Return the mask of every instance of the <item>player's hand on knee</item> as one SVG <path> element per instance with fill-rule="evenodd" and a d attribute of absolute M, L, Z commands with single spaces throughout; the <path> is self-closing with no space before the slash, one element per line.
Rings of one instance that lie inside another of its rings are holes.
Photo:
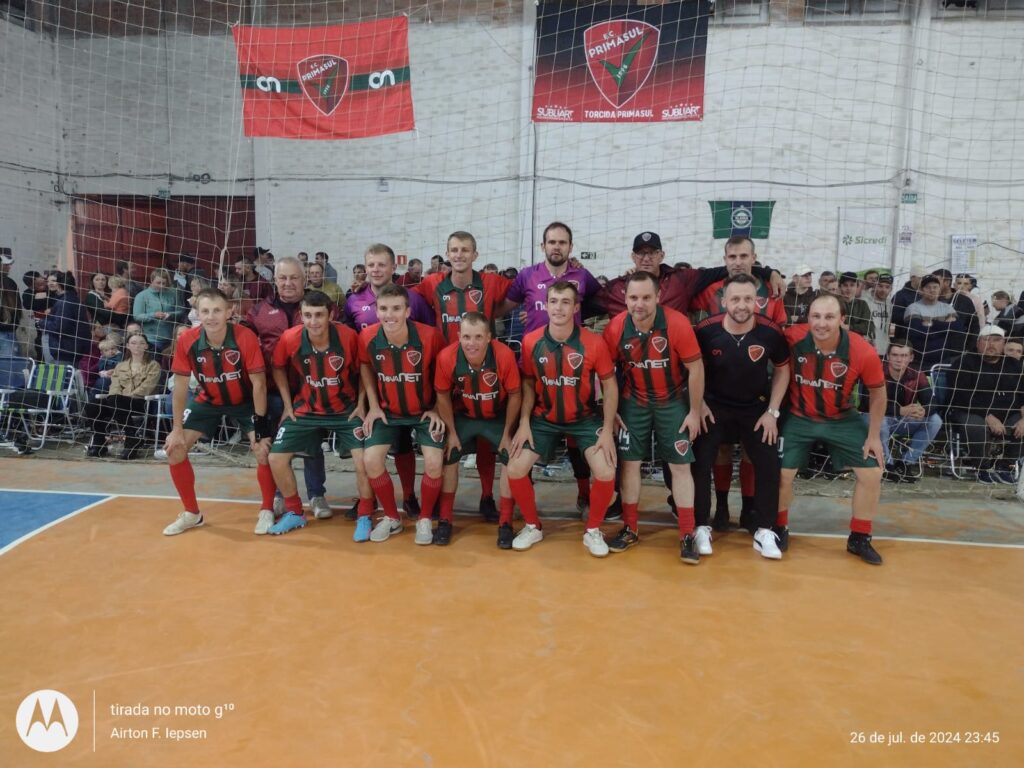
<path fill-rule="evenodd" d="M 700 429 L 703 433 L 709 430 L 709 425 L 716 423 L 713 413 L 708 406 L 706 402 L 702 401 L 700 412 Z M 696 436 L 691 433 L 691 437 Z"/>

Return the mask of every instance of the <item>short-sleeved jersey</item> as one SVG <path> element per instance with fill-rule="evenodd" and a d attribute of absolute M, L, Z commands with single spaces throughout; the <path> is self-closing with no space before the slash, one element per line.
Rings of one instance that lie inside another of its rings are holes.
<path fill-rule="evenodd" d="M 747 408 L 758 406 L 766 407 L 770 398 L 771 380 L 769 364 L 776 366 L 790 365 L 789 345 L 781 328 L 763 315 L 754 315 L 755 326 L 745 334 L 735 335 L 724 328 L 725 314 L 715 314 L 698 324 L 695 333 L 703 355 L 705 376 L 705 399 L 710 407 Z"/>
<path fill-rule="evenodd" d="M 884 372 L 879 358 L 872 344 L 859 335 L 841 328 L 838 346 L 834 352 L 824 353 L 817 349 L 809 325 L 803 324 L 786 329 L 785 334 L 789 343 L 792 368 L 789 396 L 791 412 L 803 417 L 816 420 L 842 419 L 852 407 L 851 397 L 859 380 L 866 388 L 871 389 L 885 386 Z"/>
<path fill-rule="evenodd" d="M 704 289 L 691 303 L 691 311 L 697 311 L 713 315 L 717 315 L 726 311 L 724 304 L 724 289 L 725 279 L 716 281 Z M 781 300 L 772 298 L 769 287 L 763 281 L 759 281 L 756 296 L 756 304 L 759 314 L 766 317 L 780 327 L 786 324 L 787 318 L 785 309 Z"/>
<path fill-rule="evenodd" d="M 194 376 L 199 385 L 195 395 L 195 401 L 216 406 L 235 406 L 252 401 L 251 374 L 263 372 L 266 364 L 256 334 L 246 327 L 229 323 L 224 341 L 219 348 L 211 345 L 202 327 L 198 326 L 184 331 L 178 340 L 171 369 L 175 375 Z"/>
<path fill-rule="evenodd" d="M 439 354 L 435 368 L 434 387 L 437 392 L 450 392 L 455 412 L 477 419 L 495 419 L 504 414 L 509 396 L 520 391 L 521 379 L 515 354 L 507 346 L 496 340 L 492 340 L 480 367 L 476 368 L 470 365 L 459 343 L 449 345 Z"/>
<path fill-rule="evenodd" d="M 357 332 L 378 322 L 376 307 L 376 295 L 373 291 L 371 286 L 368 282 L 363 288 L 352 293 L 344 302 L 343 321 Z M 410 320 L 427 325 L 434 325 L 434 316 L 433 311 L 422 297 L 409 286 L 408 290 L 409 296 Z"/>
<path fill-rule="evenodd" d="M 282 335 L 273 353 L 273 367 L 281 369 L 290 369 L 294 380 L 300 382 L 297 392 L 293 389 L 293 408 L 296 415 L 333 415 L 345 413 L 356 405 L 360 378 L 358 356 L 358 336 L 353 330 L 338 323 L 330 323 L 329 328 L 329 340 L 327 349 L 322 351 L 315 349 L 305 328 L 300 326 L 291 328 Z"/>
<path fill-rule="evenodd" d="M 695 269 L 674 268 L 661 264 L 658 275 L 659 287 L 658 301 L 660 305 L 685 313 L 690 310 L 691 300 L 708 285 L 727 276 L 727 271 L 722 267 Z M 595 296 L 588 300 L 588 314 L 597 314 L 606 313 L 613 317 L 626 309 L 625 299 L 626 277 L 622 276 L 609 281 Z"/>
<path fill-rule="evenodd" d="M 600 336 L 586 329 L 577 326 L 566 341 L 557 341 L 551 337 L 546 326 L 526 334 L 523 339 L 522 370 L 524 376 L 535 380 L 536 397 L 532 415 L 555 424 L 571 424 L 590 416 L 599 414 L 594 383 L 594 375 L 603 380 L 614 376 L 614 368 L 608 348 Z"/>
<path fill-rule="evenodd" d="M 548 315 L 546 309 L 547 289 L 556 282 L 566 281 L 576 285 L 581 302 L 601 291 L 601 286 L 588 270 L 569 266 L 563 274 L 556 278 L 551 274 L 546 261 L 524 268 L 513 281 L 506 296 L 507 300 L 523 305 L 527 317 L 525 325 L 526 333 L 548 324 Z M 581 313 L 577 312 L 575 319 L 578 325 L 582 322 Z"/>
<path fill-rule="evenodd" d="M 449 274 L 439 273 L 428 276 L 414 288 L 426 301 L 435 312 L 435 325 L 449 344 L 457 341 L 462 316 L 467 312 L 474 311 L 482 313 L 489 321 L 494 322 L 496 308 L 503 303 L 512 280 L 496 274 L 472 271 L 471 283 L 464 289 L 456 288 Z"/>
<path fill-rule="evenodd" d="M 683 396 L 687 380 L 686 364 L 701 359 L 701 353 L 692 326 L 684 314 L 658 305 L 651 331 L 638 331 L 629 312 L 621 312 L 610 321 L 603 333 L 604 342 L 624 376 L 622 397 L 643 405 L 660 404 L 679 400 Z"/>
<path fill-rule="evenodd" d="M 443 347 L 443 341 L 439 333 L 432 327 L 414 322 L 408 322 L 409 336 L 407 343 L 400 347 L 394 346 L 387 339 L 381 324 L 371 325 L 359 334 L 359 363 L 371 366 L 376 379 L 378 400 L 382 409 L 389 414 L 402 417 L 420 416 L 434 405 L 433 373 L 436 358 Z"/>

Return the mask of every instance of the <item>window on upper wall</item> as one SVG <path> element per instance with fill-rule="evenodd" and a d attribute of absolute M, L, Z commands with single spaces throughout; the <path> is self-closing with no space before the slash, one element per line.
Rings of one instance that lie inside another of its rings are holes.
<path fill-rule="evenodd" d="M 711 4 L 712 13 L 711 22 L 717 25 L 744 24 L 762 24 L 768 22 L 768 0 L 717 0 Z"/>
<path fill-rule="evenodd" d="M 936 0 L 936 9 L 935 16 L 939 18 L 985 18 L 989 19 L 1024 18 L 1024 0 Z"/>
<path fill-rule="evenodd" d="M 867 22 L 901 22 L 909 19 L 912 3 L 907 0 L 807 0 L 805 7 L 805 21 L 818 23 Z"/>

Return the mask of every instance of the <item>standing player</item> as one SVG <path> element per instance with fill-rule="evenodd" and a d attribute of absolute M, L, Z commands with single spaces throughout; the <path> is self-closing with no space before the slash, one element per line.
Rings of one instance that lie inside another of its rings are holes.
<path fill-rule="evenodd" d="M 711 555 L 710 496 L 711 472 L 720 444 L 739 442 L 752 461 L 754 474 L 755 518 L 754 548 L 767 558 L 781 559 L 776 534 L 771 530 L 777 517 L 780 463 L 776 446 L 780 409 L 789 383 L 789 347 L 781 328 L 760 314 L 756 281 L 745 273 L 737 273 L 725 282 L 725 313 L 713 315 L 700 323 L 696 330 L 697 339 L 703 352 L 707 383 L 702 424 L 706 433 L 695 443 L 695 498 L 698 552 L 702 555 Z M 774 364 L 774 372 L 769 376 L 768 363 Z"/>
<path fill-rule="evenodd" d="M 313 451 L 334 431 L 340 448 L 350 450 L 357 469 L 357 482 L 363 516 L 359 518 L 354 537 L 355 542 L 369 539 L 373 495 L 362 467 L 362 421 L 364 414 L 357 407 L 360 396 L 360 376 L 358 360 L 358 338 L 354 330 L 330 320 L 332 300 L 321 291 L 310 291 L 303 298 L 301 304 L 302 326 L 291 328 L 282 335 L 273 353 L 273 378 L 283 398 L 283 413 L 280 426 L 271 447 L 270 464 L 276 482 L 284 498 L 285 513 L 268 531 L 272 534 L 281 534 L 306 525 L 290 461 L 296 452 Z M 301 384 L 293 396 L 289 376 L 291 372 Z"/>
<path fill-rule="evenodd" d="M 621 489 L 624 526 L 608 546 L 612 552 L 621 552 L 638 543 L 638 506 L 641 488 L 641 463 L 645 457 L 653 434 L 656 439 L 658 456 L 668 464 L 677 511 L 682 560 L 690 565 L 700 562 L 694 538 L 693 482 L 689 464 L 694 460 L 690 444 L 700 431 L 700 414 L 704 388 L 704 366 L 693 330 L 685 315 L 659 305 L 657 280 L 649 272 L 635 272 L 626 279 L 626 311 L 615 316 L 604 330 L 604 340 L 623 373 L 624 383 L 619 408 L 619 451 L 622 462 Z"/>
<path fill-rule="evenodd" d="M 886 390 L 883 369 L 873 346 L 860 336 L 841 327 L 843 319 L 839 297 L 823 293 L 810 306 L 807 325 L 792 326 L 785 332 L 791 348 L 792 376 L 789 391 L 790 410 L 781 429 L 782 464 L 777 525 L 780 549 L 788 547 L 788 510 L 793 498 L 793 480 L 798 470 L 804 466 L 811 446 L 818 440 L 826 445 L 837 468 L 852 467 L 856 478 L 852 502 L 853 512 L 847 550 L 869 564 L 880 565 L 883 560 L 871 545 L 872 518 L 878 506 L 884 456 L 880 440 L 880 426 L 886 407 Z M 869 391 L 870 420 L 866 425 L 850 402 L 858 381 Z"/>
<path fill-rule="evenodd" d="M 364 461 L 370 485 L 386 513 L 370 534 L 370 541 L 382 542 L 402 530 L 402 521 L 397 510 L 392 482 L 385 465 L 388 449 L 395 441 L 401 427 L 409 427 L 415 430 L 425 466 L 421 487 L 423 504 L 416 525 L 415 544 L 432 544 L 431 512 L 441 490 L 443 465 L 444 424 L 433 408 L 434 396 L 432 381 L 435 360 L 443 345 L 441 337 L 432 327 L 409 320 L 410 313 L 408 293 L 405 288 L 393 284 L 382 287 L 377 295 L 377 312 L 380 322 L 363 330 L 359 337 L 361 374 L 368 405 L 364 426 Z M 368 516 L 370 511 L 360 506 L 360 516 Z"/>
<path fill-rule="evenodd" d="M 178 340 L 171 369 L 176 378 L 172 399 L 173 427 L 165 442 L 171 476 L 184 508 L 175 521 L 164 529 L 164 535 L 173 536 L 204 524 L 204 520 L 195 493 L 195 474 L 187 454 L 201 436 L 214 434 L 225 416 L 236 420 L 247 435 L 258 463 L 257 476 L 262 498 L 255 534 L 266 534 L 275 520 L 272 509 L 275 490 L 274 480 L 267 458 L 272 430 L 267 414 L 267 391 L 264 361 L 256 335 L 249 329 L 229 322 L 229 300 L 217 289 L 207 288 L 198 293 L 194 303 L 201 325 L 184 331 Z M 198 383 L 193 401 L 186 407 L 189 391 L 189 380 L 193 375 Z"/>
<path fill-rule="evenodd" d="M 592 555 L 603 558 L 610 551 L 599 529 L 613 495 L 616 458 L 613 436 L 618 400 L 618 388 L 610 355 L 601 337 L 577 325 L 574 320 L 579 304 L 577 289 L 572 283 L 558 281 L 548 288 L 547 302 L 548 324 L 524 336 L 522 353 L 523 399 L 518 429 L 512 441 L 512 452 L 508 468 L 509 486 L 527 524 L 512 542 L 513 549 L 524 551 L 543 539 L 530 473 L 537 460 L 551 460 L 558 441 L 564 437 L 572 437 L 583 452 L 594 478 L 589 515 L 583 542 Z M 595 401 L 593 377 L 596 373 L 601 381 L 603 400 L 600 412 Z"/>
<path fill-rule="evenodd" d="M 454 501 L 458 483 L 458 464 L 463 444 L 472 445 L 486 439 L 503 463 L 507 464 L 512 432 L 519 419 L 521 401 L 520 376 L 515 355 L 506 345 L 492 339 L 490 325 L 482 313 L 470 312 L 464 315 L 460 324 L 460 341 L 443 349 L 438 357 L 434 379 L 438 412 L 447 427 L 446 459 L 440 509 L 440 522 L 434 536 L 434 544 L 445 545 L 450 541 Z M 500 511 L 498 546 L 503 549 L 511 549 L 513 537 L 511 524 L 514 504 L 508 484 L 507 471 L 499 479 Z"/>
<path fill-rule="evenodd" d="M 441 332 L 446 345 L 459 341 L 459 324 L 464 313 L 473 311 L 482 313 L 491 325 L 500 315 L 500 310 L 512 281 L 498 274 L 477 272 L 472 267 L 479 254 L 475 237 L 467 231 L 456 231 L 447 238 L 446 258 L 451 264 L 451 270 L 429 275 L 413 289 L 427 301 L 435 313 L 436 326 Z M 481 486 L 480 514 L 489 522 L 495 522 L 498 517 L 493 497 L 493 486 L 495 471 L 495 455 L 486 441 L 478 441 L 477 465 Z"/>

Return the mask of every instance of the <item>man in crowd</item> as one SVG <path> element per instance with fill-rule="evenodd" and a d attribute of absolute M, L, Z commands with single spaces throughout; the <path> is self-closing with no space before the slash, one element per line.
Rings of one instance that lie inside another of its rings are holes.
<path fill-rule="evenodd" d="M 890 337 L 895 338 L 907 338 L 908 330 L 905 320 L 905 312 L 907 307 L 920 299 L 920 285 L 922 280 L 927 274 L 926 268 L 917 262 L 911 265 L 910 274 L 906 283 L 899 290 L 894 293 L 892 300 L 892 307 Z"/>
<path fill-rule="evenodd" d="M 810 266 L 804 264 L 797 267 L 793 274 L 793 284 L 787 290 L 783 297 L 783 304 L 787 319 L 784 325 L 789 325 L 806 322 L 808 308 L 816 295 L 813 289 L 813 271 Z"/>
<path fill-rule="evenodd" d="M 338 285 L 334 283 L 326 281 L 323 270 L 322 264 L 312 263 L 306 268 L 307 284 L 308 289 L 322 292 L 329 298 L 333 306 L 337 308 L 339 315 L 345 304 L 345 300 Z"/>
<path fill-rule="evenodd" d="M 337 271 L 334 266 L 329 263 L 329 255 L 323 251 L 317 251 L 314 255 L 315 263 L 320 264 L 324 270 L 325 281 L 338 284 L 338 276 Z"/>
<path fill-rule="evenodd" d="M 409 261 L 406 272 L 397 278 L 395 282 L 400 285 L 409 288 L 419 284 L 423 278 L 423 263 L 419 258 L 414 258 Z"/>
<path fill-rule="evenodd" d="M 952 306 L 957 315 L 962 331 L 955 349 L 958 353 L 962 350 L 969 351 L 974 348 L 976 338 L 981 327 L 985 322 L 984 312 L 977 307 L 971 294 L 957 290 L 953 283 L 953 273 L 947 269 L 938 269 L 931 273 L 941 280 L 940 300 Z"/>
<path fill-rule="evenodd" d="M 823 271 L 819 277 L 819 284 L 817 297 L 825 294 L 838 295 L 838 279 L 836 273 L 831 271 Z"/>
<path fill-rule="evenodd" d="M 123 278 L 126 282 L 130 296 L 133 300 L 146 286 L 142 283 L 134 280 L 135 264 L 125 261 L 117 261 L 115 265 L 115 274 Z"/>
<path fill-rule="evenodd" d="M 246 297 L 258 301 L 266 300 L 273 297 L 273 285 L 270 281 L 266 280 L 255 270 L 253 262 L 249 259 L 243 258 L 234 264 L 235 275 L 239 280 L 242 293 Z"/>
<path fill-rule="evenodd" d="M 367 279 L 365 264 L 355 264 L 352 269 L 352 281 L 345 293 L 346 299 L 355 293 L 359 292 L 365 288 Z"/>
<path fill-rule="evenodd" d="M 867 304 L 871 318 L 873 336 L 868 336 L 873 339 L 876 350 L 880 356 L 885 355 L 888 345 L 892 303 L 889 296 L 893 286 L 893 277 L 889 274 L 876 275 L 877 279 L 871 287 L 866 286 L 861 299 Z"/>
<path fill-rule="evenodd" d="M 954 308 L 949 304 L 939 300 L 941 289 L 941 280 L 938 276 L 928 275 L 920 279 L 919 288 L 920 298 L 905 308 L 900 326 L 906 328 L 908 341 L 912 347 L 922 370 L 930 370 L 932 366 L 956 355 L 962 350 L 962 328 Z"/>
<path fill-rule="evenodd" d="M 839 281 L 839 292 L 846 305 L 846 322 L 849 329 L 874 343 L 874 327 L 872 321 L 870 308 L 864 300 L 858 297 L 859 289 L 859 281 L 855 272 L 843 272 Z"/>

